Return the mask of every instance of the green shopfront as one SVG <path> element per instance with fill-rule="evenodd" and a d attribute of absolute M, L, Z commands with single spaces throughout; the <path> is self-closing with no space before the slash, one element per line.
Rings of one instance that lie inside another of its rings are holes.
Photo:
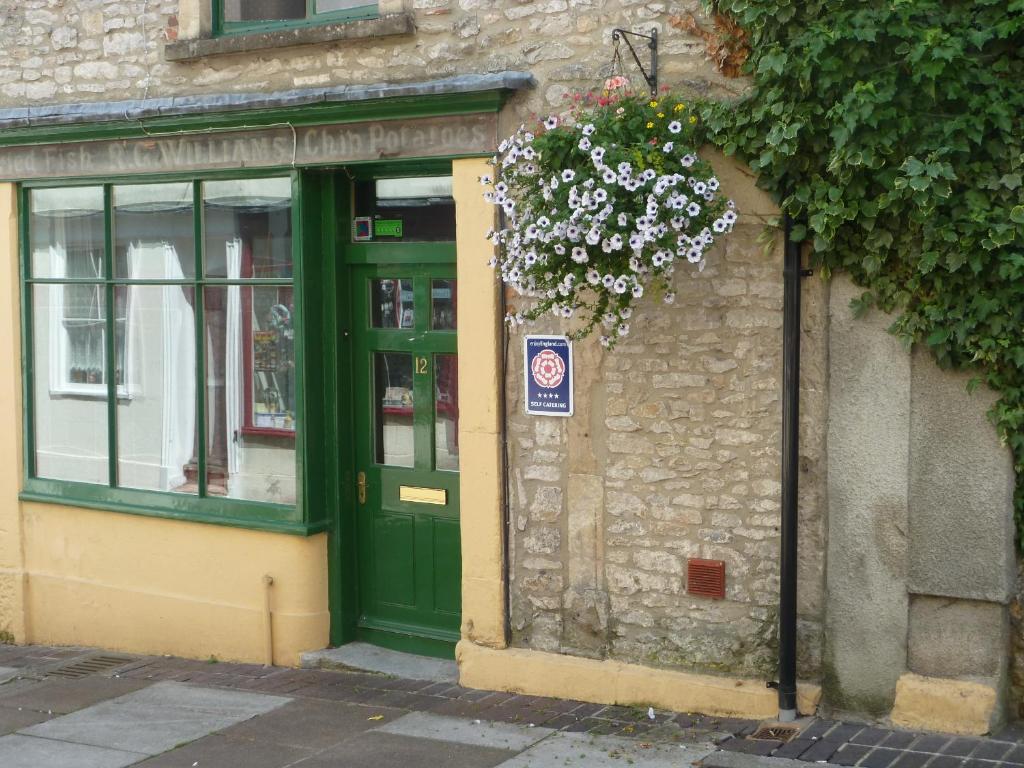
<path fill-rule="evenodd" d="M 12 495 L 24 530 L 84 528 L 108 533 L 71 568 L 66 558 L 21 563 L 27 582 L 46 570 L 48 586 L 24 591 L 22 612 L 27 640 L 95 644 L 134 650 L 295 662 L 301 652 L 355 640 L 451 658 L 464 621 L 460 490 L 467 467 L 460 413 L 467 398 L 498 400 L 495 381 L 480 389 L 458 364 L 464 326 L 481 322 L 460 308 L 462 241 L 485 262 L 487 244 L 465 240 L 483 226 L 466 182 L 497 143 L 497 115 L 506 96 L 529 78 L 508 73 L 362 93 L 291 92 L 275 103 L 264 94 L 260 104 L 134 103 L 40 116 L 1 114 L 0 177 L 9 191 L 12 294 L 20 308 L 15 441 L 20 469 Z M 103 634 L 57 616 L 61 605 L 84 600 L 156 625 L 150 640 Z M 137 548 L 136 590 L 115 587 L 101 577 L 103 550 L 123 545 Z M 140 563 L 164 558 L 180 563 L 196 593 L 179 586 L 171 608 L 140 609 L 148 595 L 164 595 L 163 570 Z M 173 635 L 206 631 L 209 651 L 195 640 Z"/>

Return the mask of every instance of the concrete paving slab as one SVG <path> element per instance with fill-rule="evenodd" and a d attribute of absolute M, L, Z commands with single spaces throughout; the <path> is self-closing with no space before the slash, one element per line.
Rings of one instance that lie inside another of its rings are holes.
<path fill-rule="evenodd" d="M 0 706 L 0 736 L 10 734 L 27 727 L 53 719 L 54 715 L 29 709 L 11 708 Z"/>
<path fill-rule="evenodd" d="M 0 737 L 0 764 L 5 768 L 124 768 L 144 759 L 145 755 L 79 744 L 74 744 L 41 738 L 13 734 Z"/>
<path fill-rule="evenodd" d="M 288 703 L 288 698 L 241 692 L 206 689 L 177 683 L 159 683 L 142 690 L 21 730 L 22 734 L 139 753 L 155 755 Z"/>
<path fill-rule="evenodd" d="M 768 757 L 738 753 L 718 751 L 706 756 L 701 764 L 703 768 L 808 768 L 810 763 L 795 759 Z M 815 764 L 826 768 L 841 768 L 835 764 L 822 761 Z"/>
<path fill-rule="evenodd" d="M 192 768 L 197 765 L 201 768 L 284 768 L 314 754 L 314 750 L 284 745 L 229 738 L 219 734 L 212 734 L 189 744 L 149 759 L 139 764 L 137 768 Z"/>
<path fill-rule="evenodd" d="M 610 736 L 596 736 L 578 733 L 557 733 L 501 764 L 501 768 L 600 768 L 620 768 L 624 765 L 634 764 L 640 768 L 677 768 L 687 766 L 711 753 L 715 748 L 710 745 L 683 745 L 645 742 L 641 740 Z"/>
<path fill-rule="evenodd" d="M 0 688 L 0 706 L 9 707 L 16 707 L 54 714 L 66 714 L 137 691 L 150 684 L 145 681 L 100 677 L 89 677 L 75 680 L 46 680 L 13 690 L 8 695 Z"/>
<path fill-rule="evenodd" d="M 12 667 L 4 667 L 0 666 L 0 686 L 22 673 L 24 670 Z"/>
<path fill-rule="evenodd" d="M 388 734 L 374 730 L 352 738 L 339 745 L 306 760 L 296 763 L 294 768 L 410 768 L 430 766 L 458 768 L 492 768 L 504 762 L 512 753 L 506 750 Z"/>
<path fill-rule="evenodd" d="M 371 671 L 408 679 L 455 683 L 458 681 L 458 668 L 455 661 L 422 656 L 394 651 L 363 643 L 351 643 L 340 647 L 305 653 L 301 658 L 301 665 L 305 668 L 348 669 Z"/>
<path fill-rule="evenodd" d="M 472 746 L 494 747 L 516 751 L 526 749 L 555 732 L 551 729 L 477 720 L 468 720 L 420 712 L 414 712 L 382 726 L 378 730 L 383 733 L 464 744 Z"/>
<path fill-rule="evenodd" d="M 180 707 L 195 711 L 208 712 L 221 716 L 243 719 L 271 711 L 293 700 L 287 697 L 242 691 L 207 688 L 178 682 L 160 682 L 149 686 L 130 695 L 119 698 L 116 703 L 128 706 L 143 704 L 171 707 Z"/>
<path fill-rule="evenodd" d="M 255 740 L 260 742 L 315 749 L 325 749 L 359 733 L 382 726 L 406 715 L 404 710 L 382 708 L 328 701 L 304 700 L 295 700 L 273 711 L 240 723 L 221 732 L 225 736 Z"/>

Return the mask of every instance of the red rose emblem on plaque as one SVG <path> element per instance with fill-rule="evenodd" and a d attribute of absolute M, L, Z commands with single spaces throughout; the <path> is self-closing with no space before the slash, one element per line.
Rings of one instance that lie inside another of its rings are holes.
<path fill-rule="evenodd" d="M 543 388 L 556 388 L 562 383 L 565 373 L 565 365 L 561 357 L 550 349 L 545 349 L 535 356 L 531 365 L 531 371 L 534 381 Z"/>

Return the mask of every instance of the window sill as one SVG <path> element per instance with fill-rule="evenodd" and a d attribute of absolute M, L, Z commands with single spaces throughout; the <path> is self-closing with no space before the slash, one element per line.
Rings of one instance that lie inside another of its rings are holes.
<path fill-rule="evenodd" d="M 325 522 L 308 523 L 297 520 L 294 507 L 213 497 L 202 499 L 171 493 L 120 488 L 40 478 L 27 478 L 18 500 L 152 517 L 258 530 L 302 536 L 308 536 L 328 530 Z"/>
<path fill-rule="evenodd" d="M 216 55 L 238 53 L 293 46 L 347 40 L 362 40 L 402 35 L 412 35 L 415 31 L 414 17 L 409 13 L 394 13 L 376 18 L 280 30 L 176 41 L 165 45 L 165 56 L 168 61 L 188 61 Z"/>
<path fill-rule="evenodd" d="M 106 385 L 70 384 L 65 384 L 50 388 L 49 392 L 52 397 L 70 397 L 88 399 L 105 400 L 108 394 Z M 117 386 L 116 396 L 118 400 L 129 400 L 133 399 L 131 392 L 123 386 Z"/>

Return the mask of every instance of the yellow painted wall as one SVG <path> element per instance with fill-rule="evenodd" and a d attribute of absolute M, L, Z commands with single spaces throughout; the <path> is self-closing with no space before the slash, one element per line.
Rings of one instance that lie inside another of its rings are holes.
<path fill-rule="evenodd" d="M 7 427 L 0 432 L 0 630 L 10 631 L 18 642 L 89 645 L 124 651 L 261 662 L 265 652 L 263 575 L 272 575 L 271 600 L 275 663 L 297 665 L 300 652 L 326 647 L 329 627 L 326 534 L 304 537 L 46 504 L 18 502 L 22 471 L 21 366 L 16 198 L 14 184 L 0 184 L 0 423 Z"/>
<path fill-rule="evenodd" d="M 46 644 L 81 644 L 126 651 L 257 662 L 264 659 L 263 608 L 263 575 L 272 575 L 271 599 L 275 664 L 298 665 L 300 652 L 324 648 L 328 643 L 327 570 L 326 534 L 305 537 L 44 504 L 24 503 L 25 565 L 28 576 L 27 610 L 31 618 L 31 641 Z"/>
<path fill-rule="evenodd" d="M 506 587 L 504 573 L 501 419 L 501 322 L 498 281 L 487 263 L 494 253 L 485 235 L 494 224 L 494 208 L 483 200 L 480 176 L 488 175 L 492 168 L 483 159 L 466 159 L 453 161 L 453 196 L 456 202 L 457 272 L 458 307 L 461 319 L 458 335 L 459 359 L 473 362 L 459 367 L 460 415 L 460 505 L 462 552 L 462 638 L 490 648 L 505 648 Z"/>

